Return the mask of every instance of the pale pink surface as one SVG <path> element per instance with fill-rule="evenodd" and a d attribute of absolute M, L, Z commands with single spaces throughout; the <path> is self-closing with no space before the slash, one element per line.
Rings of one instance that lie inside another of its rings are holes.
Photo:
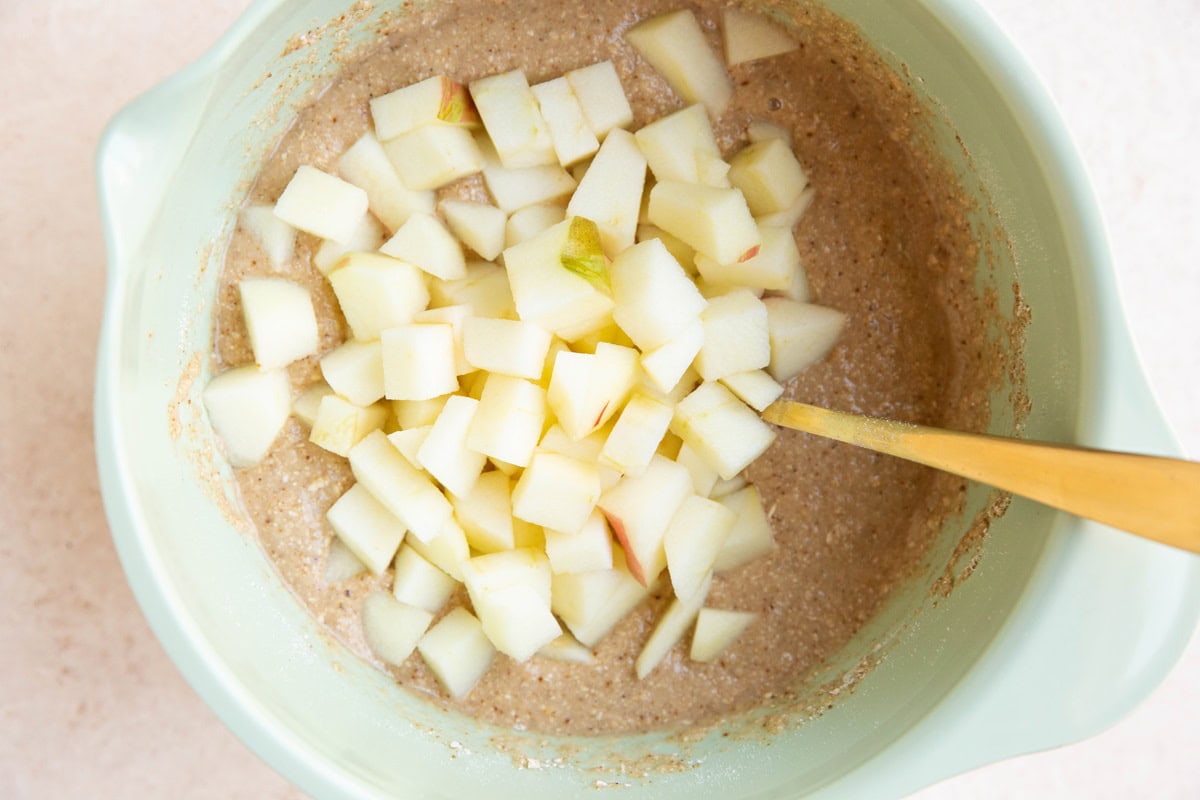
<path fill-rule="evenodd" d="M 0 583 L 8 599 L 0 608 L 0 798 L 79 797 L 303 797 L 240 745 L 186 685 L 154 639 L 124 582 L 101 510 L 91 444 L 92 377 L 105 265 L 92 173 L 93 150 L 104 123 L 123 104 L 196 57 L 228 27 L 246 4 L 236 0 L 181 5 L 134 0 L 8 1 L 0 3 L 0 43 L 6 91 L 0 109 L 0 227 L 4 269 L 0 295 L 0 416 L 9 426 L 0 439 Z M 1112 228 L 1122 291 L 1152 382 L 1190 455 L 1200 457 L 1200 384 L 1195 367 L 1200 338 L 1195 309 L 1199 307 L 1200 187 L 1200 84 L 1184 78 L 1200 74 L 1200 8 L 1189 0 L 1146 0 L 1132 19 L 1127 4 L 1074 1 L 1054 4 L 991 0 L 987 4 L 1044 73 L 1084 152 Z M 1089 742 L 979 770 L 923 792 L 918 797 L 1200 797 L 1194 754 L 1200 741 L 1200 649 L 1195 642 L 1168 682 L 1128 720 Z"/>

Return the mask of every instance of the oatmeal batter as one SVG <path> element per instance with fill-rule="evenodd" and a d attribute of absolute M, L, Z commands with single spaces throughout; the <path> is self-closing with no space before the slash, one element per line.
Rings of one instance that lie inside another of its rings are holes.
<path fill-rule="evenodd" d="M 847 329 L 832 355 L 793 382 L 788 395 L 814 404 L 950 428 L 982 430 L 988 421 L 987 391 L 999 375 L 999 355 L 985 333 L 992 314 L 974 288 L 977 250 L 965 220 L 966 203 L 944 164 L 915 144 L 922 112 L 905 86 L 845 24 L 820 9 L 794 11 L 800 49 L 794 53 L 730 68 L 738 93 L 715 129 L 727 157 L 745 144 L 744 132 L 751 119 L 767 119 L 792 131 L 795 150 L 818 194 L 795 232 L 815 301 L 849 314 Z M 774 555 L 715 579 L 707 605 L 757 612 L 760 618 L 715 663 L 697 664 L 686 658 L 686 638 L 648 678 L 637 681 L 632 664 L 667 596 L 652 597 L 598 646 L 596 665 L 567 664 L 536 657 L 523 665 L 500 656 L 464 702 L 449 701 L 417 654 L 391 673 L 402 683 L 441 702 L 505 727 L 586 735 L 694 725 L 801 690 L 805 677 L 843 647 L 900 582 L 914 573 L 947 516 L 961 510 L 964 482 L 921 467 L 784 430 L 775 445 L 750 471 L 771 514 L 777 545 Z M 432 75 L 446 73 L 461 82 L 521 67 L 533 84 L 609 57 L 615 62 L 640 126 L 682 106 L 661 78 L 637 58 L 620 34 L 638 20 L 685 6 L 695 9 L 719 53 L 716 4 L 657 0 L 463 0 L 442 5 L 426 17 L 398 20 L 390 37 L 353 64 L 305 111 L 263 167 L 248 201 L 272 204 L 301 163 L 333 171 L 336 157 L 369 128 L 368 99 Z M 366 594 L 390 586 L 390 576 L 365 576 L 330 586 L 321 577 L 332 534 L 323 513 L 353 482 L 347 462 L 307 442 L 307 428 L 293 419 L 265 462 L 238 475 L 241 495 L 267 552 L 303 604 L 351 649 L 378 664 L 363 639 L 358 612 Z M 252 361 L 235 286 L 242 277 L 271 272 L 253 237 L 238 228 L 228 248 L 216 322 L 215 357 L 221 369 Z M 329 285 L 308 260 L 318 241 L 301 233 L 288 275 L 310 289 L 320 320 L 323 353 L 347 335 Z M 320 378 L 316 357 L 289 368 L 296 390 Z M 476 176 L 442 192 L 484 197 Z"/>

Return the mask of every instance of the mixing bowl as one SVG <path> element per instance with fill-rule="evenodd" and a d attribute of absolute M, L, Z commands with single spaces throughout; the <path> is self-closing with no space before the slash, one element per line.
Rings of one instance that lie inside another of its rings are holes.
<path fill-rule="evenodd" d="M 370 39 L 387 7 L 336 0 L 261 0 L 201 60 L 132 103 L 113 120 L 99 148 L 98 169 L 110 267 L 95 403 L 97 452 L 106 510 L 126 574 L 151 625 L 180 670 L 227 725 L 272 766 L 314 796 L 561 798 L 620 784 L 639 797 L 897 796 L 985 762 L 1081 739 L 1116 721 L 1158 683 L 1186 644 L 1200 610 L 1200 560 L 1017 499 L 979 544 L 957 547 L 973 516 L 993 499 L 986 488 L 972 488 L 963 517 L 950 522 L 919 573 L 814 681 L 825 688 L 804 713 L 754 712 L 721 729 L 686 739 L 664 733 L 588 740 L 566 740 L 489 727 L 412 697 L 322 632 L 284 587 L 238 512 L 228 467 L 218 454 L 198 397 L 210 370 L 211 315 L 223 241 L 256 165 L 293 117 L 296 104 L 331 77 L 347 53 Z M 1103 225 L 1068 137 L 1036 79 L 981 9 L 962 0 L 831 1 L 935 109 L 931 133 L 980 205 L 981 236 L 1001 225 L 1011 246 L 997 248 L 988 276 L 1008 308 L 1015 279 L 1031 312 L 1024 355 L 1030 406 L 1024 436 L 1169 455 L 1176 449 L 1138 366 L 1116 297 Z M 996 393 L 993 432 L 1014 430 L 1008 386 Z"/>

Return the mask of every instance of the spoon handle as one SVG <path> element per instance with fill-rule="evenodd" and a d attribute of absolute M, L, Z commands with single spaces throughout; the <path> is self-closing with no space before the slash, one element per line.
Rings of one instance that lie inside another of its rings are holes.
<path fill-rule="evenodd" d="M 765 421 L 909 460 L 1003 489 L 1045 504 L 1159 542 L 1200 554 L 1200 463 L 1160 457 L 1106 451 L 943 430 L 824 409 L 791 401 L 778 401 L 763 411 Z"/>

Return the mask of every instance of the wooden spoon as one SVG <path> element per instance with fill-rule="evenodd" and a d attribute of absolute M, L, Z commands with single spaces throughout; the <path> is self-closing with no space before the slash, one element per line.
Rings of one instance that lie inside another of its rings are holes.
<path fill-rule="evenodd" d="M 1142 537 L 1200 554 L 1200 463 L 1162 457 L 1131 454 L 943 430 L 836 411 L 781 399 L 762 412 L 765 421 L 924 464 L 1005 490 Z"/>

